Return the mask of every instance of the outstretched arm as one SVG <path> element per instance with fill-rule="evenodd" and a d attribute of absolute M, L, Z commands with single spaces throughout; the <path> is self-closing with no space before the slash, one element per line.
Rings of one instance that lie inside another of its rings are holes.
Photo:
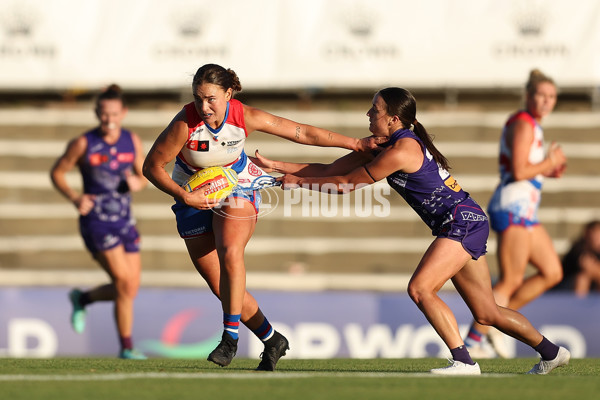
<path fill-rule="evenodd" d="M 298 176 L 331 176 L 345 174 L 360 166 L 365 164 L 374 158 L 370 153 L 362 152 L 352 152 L 328 164 L 320 163 L 297 163 L 274 160 L 269 159 L 260 154 L 257 149 L 254 157 L 250 157 L 255 164 L 269 172 L 276 172 L 284 174 L 290 174 Z"/>
<path fill-rule="evenodd" d="M 318 191 L 344 193 L 350 192 L 366 185 L 372 184 L 397 171 L 403 171 L 409 173 L 415 172 L 421 167 L 423 160 L 423 154 L 419 145 L 415 140 L 408 138 L 399 140 L 392 146 L 382 151 L 371 161 L 360 164 L 348 172 L 337 175 L 324 175 L 302 176 L 288 174 L 278 179 L 284 189 L 300 187 Z"/>
<path fill-rule="evenodd" d="M 244 105 L 244 115 L 247 132 L 260 131 L 281 137 L 297 143 L 323 147 L 338 147 L 348 149 L 354 151 L 365 151 L 377 148 L 378 144 L 384 143 L 387 139 L 380 137 L 368 137 L 360 139 L 348 137 L 335 132 L 309 125 L 298 123 L 288 119 L 276 116 L 256 108 Z"/>

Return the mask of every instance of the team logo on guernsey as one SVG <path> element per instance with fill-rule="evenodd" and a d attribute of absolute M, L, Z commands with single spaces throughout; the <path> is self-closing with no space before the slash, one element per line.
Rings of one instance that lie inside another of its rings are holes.
<path fill-rule="evenodd" d="M 257 168 L 254 164 L 250 163 L 248 163 L 248 173 L 253 176 L 258 176 L 262 175 L 262 174 L 261 170 Z"/>

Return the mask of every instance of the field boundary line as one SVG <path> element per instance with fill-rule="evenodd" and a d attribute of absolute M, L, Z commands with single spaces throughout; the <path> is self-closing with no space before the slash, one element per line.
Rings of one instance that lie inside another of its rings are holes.
<path fill-rule="evenodd" d="M 309 372 L 305 373 L 297 372 L 288 373 L 286 372 L 264 373 L 250 371 L 246 373 L 162 373 L 152 372 L 130 373 L 112 373 L 88 375 L 75 375 L 71 374 L 61 375 L 29 375 L 25 374 L 7 375 L 0 375 L 0 381 L 8 382 L 19 381 L 113 381 L 135 379 L 223 379 L 242 380 L 265 379 L 287 379 L 326 378 L 362 378 L 366 379 L 395 378 L 440 378 L 440 376 L 425 372 L 413 373 L 408 372 L 404 373 L 400 372 Z M 502 378 L 515 376 L 518 374 L 512 374 L 485 373 L 479 376 L 487 378 L 491 377 Z"/>

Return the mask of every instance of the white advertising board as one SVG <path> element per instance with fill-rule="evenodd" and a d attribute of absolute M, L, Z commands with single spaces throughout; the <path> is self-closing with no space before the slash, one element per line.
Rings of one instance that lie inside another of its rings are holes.
<path fill-rule="evenodd" d="M 575 5 L 569 0 L 424 0 L 232 0 L 217 2 L 205 0 L 85 0 L 5 0 L 0 3 L 0 90 L 89 90 L 115 82 L 128 89 L 159 90 L 179 89 L 188 86 L 196 69 L 203 64 L 213 62 L 236 70 L 245 89 L 270 90 L 308 88 L 375 88 L 387 85 L 427 88 L 467 88 L 522 87 L 530 69 L 537 67 L 555 78 L 559 86 L 590 88 L 600 86 L 600 1 L 578 0 Z"/>

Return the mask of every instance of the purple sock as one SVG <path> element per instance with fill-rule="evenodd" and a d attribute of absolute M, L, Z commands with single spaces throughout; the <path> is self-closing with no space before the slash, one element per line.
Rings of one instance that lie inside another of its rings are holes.
<path fill-rule="evenodd" d="M 459 361 L 465 364 L 472 365 L 476 364 L 475 363 L 472 359 L 465 345 L 450 350 L 454 361 Z"/>
<path fill-rule="evenodd" d="M 132 338 L 130 337 L 120 337 L 119 340 L 120 338 L 121 349 L 132 349 L 133 347 L 132 342 Z"/>
<path fill-rule="evenodd" d="M 547 338 L 543 337 L 542 341 L 538 345 L 533 348 L 541 355 L 542 359 L 546 360 L 550 360 L 555 359 L 559 351 L 559 347 L 552 343 Z"/>

